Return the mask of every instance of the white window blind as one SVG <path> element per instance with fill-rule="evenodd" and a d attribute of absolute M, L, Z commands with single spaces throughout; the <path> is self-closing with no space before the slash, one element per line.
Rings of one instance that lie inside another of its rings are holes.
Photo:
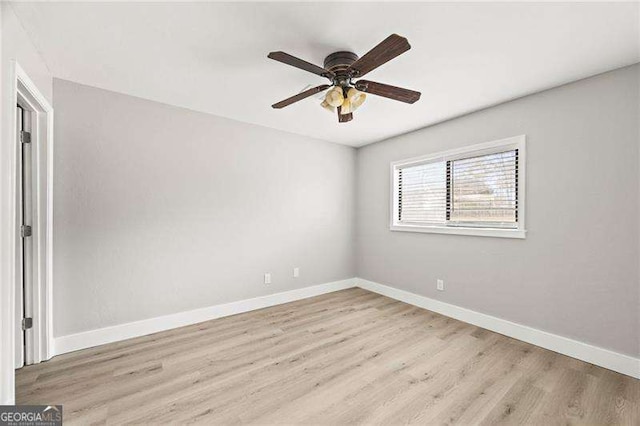
<path fill-rule="evenodd" d="M 520 163 L 524 152 L 524 136 L 436 154 L 416 159 L 392 163 L 393 184 L 392 229 L 425 232 L 444 232 L 443 229 L 455 229 L 449 233 L 465 233 L 464 229 L 472 229 L 468 233 L 474 235 L 484 235 L 473 229 L 492 229 L 498 231 L 487 234 L 493 236 L 502 232 L 516 230 L 521 232 L 504 236 L 523 238 L 522 214 L 521 173 L 523 169 Z"/>
<path fill-rule="evenodd" d="M 457 160 L 449 161 L 447 166 L 449 171 L 447 182 L 448 203 L 447 208 L 447 218 L 450 222 L 470 225 L 487 224 L 503 227 L 515 227 L 517 223 L 518 185 L 518 149 L 508 151 Z"/>
<path fill-rule="evenodd" d="M 408 223 L 444 223 L 446 218 L 446 195 L 447 191 L 446 178 L 446 168 L 444 162 L 434 162 L 420 165 L 407 167 L 399 169 L 399 220 Z"/>

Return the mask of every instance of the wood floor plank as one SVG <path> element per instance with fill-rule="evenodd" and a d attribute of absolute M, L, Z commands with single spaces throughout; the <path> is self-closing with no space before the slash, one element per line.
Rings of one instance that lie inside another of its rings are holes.
<path fill-rule="evenodd" d="M 43 363 L 17 370 L 17 403 L 22 404 L 63 404 L 66 424 L 390 424 L 640 424 L 640 381 L 620 374 L 360 289 L 350 289 L 63 355 Z"/>

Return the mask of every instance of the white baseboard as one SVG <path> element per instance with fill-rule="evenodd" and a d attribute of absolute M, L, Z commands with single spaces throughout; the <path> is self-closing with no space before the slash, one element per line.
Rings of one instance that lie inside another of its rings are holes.
<path fill-rule="evenodd" d="M 127 323 L 54 338 L 54 354 L 58 355 L 78 350 L 150 334 L 206 321 L 259 309 L 316 296 L 348 288 L 355 287 L 355 279 L 352 278 L 264 296 L 184 312 Z"/>
<path fill-rule="evenodd" d="M 358 278 L 355 283 L 358 287 L 425 309 L 511 337 L 556 352 L 612 370 L 633 377 L 640 379 L 640 359 L 632 357 L 565 337 L 540 330 L 450 304 L 378 283 Z"/>
<path fill-rule="evenodd" d="M 509 321 L 378 283 L 358 278 L 353 278 L 260 297 L 173 314 L 54 338 L 54 350 L 56 355 L 154 333 L 219 318 L 299 300 L 357 286 L 364 289 L 471 324 L 618 372 L 640 379 L 640 359 Z"/>

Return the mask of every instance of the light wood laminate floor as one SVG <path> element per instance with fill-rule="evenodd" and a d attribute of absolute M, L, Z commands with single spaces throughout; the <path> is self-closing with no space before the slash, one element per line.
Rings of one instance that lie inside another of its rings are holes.
<path fill-rule="evenodd" d="M 283 424 L 533 424 L 542 425 L 565 424 L 640 424 L 640 381 L 580 361 L 360 289 L 352 289 L 59 356 L 47 362 L 23 368 L 16 373 L 18 404 L 64 404 L 65 423 L 122 423 Z"/>

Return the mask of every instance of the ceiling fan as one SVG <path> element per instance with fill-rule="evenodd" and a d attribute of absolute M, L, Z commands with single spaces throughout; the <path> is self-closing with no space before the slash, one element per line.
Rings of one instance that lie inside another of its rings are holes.
<path fill-rule="evenodd" d="M 392 34 L 360 58 L 355 53 L 347 51 L 340 51 L 332 53 L 325 58 L 323 67 L 312 64 L 281 51 L 269 53 L 268 58 L 287 64 L 329 79 L 332 83 L 318 86 L 304 91 L 272 105 L 273 108 L 280 109 L 313 95 L 330 89 L 321 105 L 332 112 L 337 109 L 339 123 L 347 122 L 353 120 L 353 111 L 359 107 L 364 101 L 367 93 L 411 104 L 415 103 L 420 97 L 420 92 L 366 80 L 352 81 L 358 79 L 387 62 L 405 52 L 411 48 L 407 39 L 396 34 Z"/>

